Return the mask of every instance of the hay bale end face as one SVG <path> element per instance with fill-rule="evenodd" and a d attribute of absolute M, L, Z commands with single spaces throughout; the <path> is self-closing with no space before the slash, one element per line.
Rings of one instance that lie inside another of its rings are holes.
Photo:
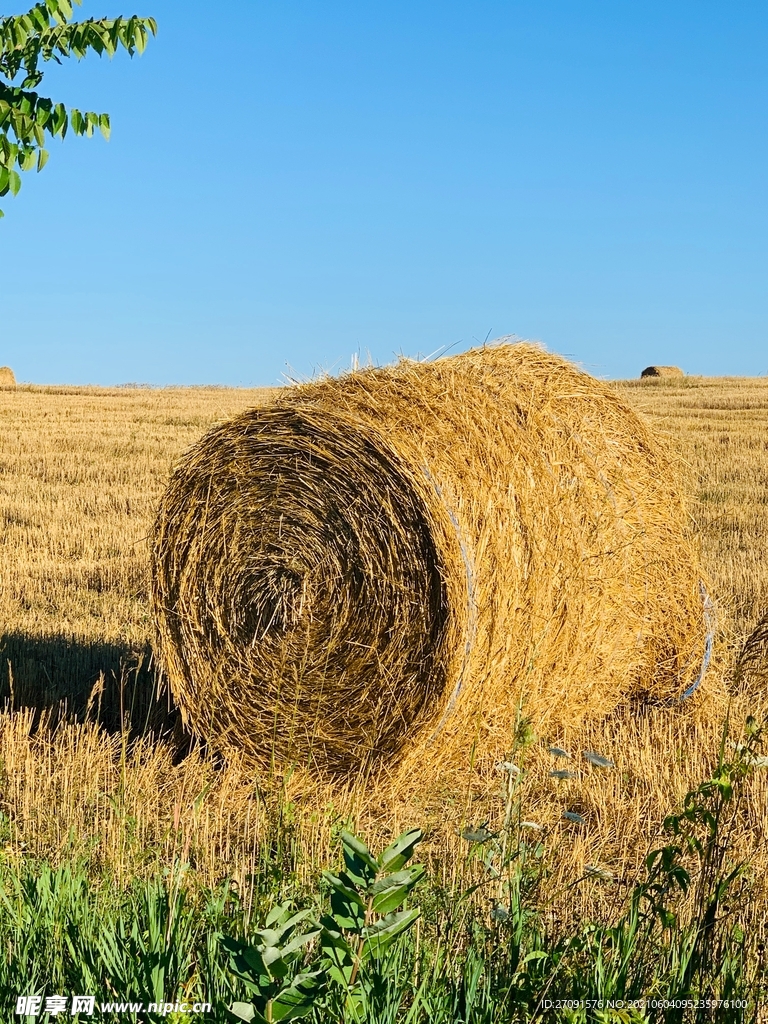
<path fill-rule="evenodd" d="M 154 528 L 152 597 L 162 663 L 183 713 L 196 730 L 219 748 L 235 747 L 258 765 L 300 763 L 337 774 L 374 761 L 413 784 L 447 767 L 507 750 L 519 705 L 539 729 L 605 715 L 629 697 L 677 697 L 697 674 L 703 643 L 700 569 L 668 458 L 640 419 L 604 384 L 533 345 L 503 344 L 428 363 L 406 361 L 280 391 L 274 406 L 252 410 L 212 430 L 182 459 L 163 498 Z"/>
<path fill-rule="evenodd" d="M 680 377 L 686 376 L 684 371 L 676 366 L 665 366 L 653 365 L 645 368 L 641 373 L 641 378 Z"/>
<path fill-rule="evenodd" d="M 2 366 L 0 369 L 0 388 L 16 388 L 16 381 L 15 376 L 11 368 L 7 366 Z"/>

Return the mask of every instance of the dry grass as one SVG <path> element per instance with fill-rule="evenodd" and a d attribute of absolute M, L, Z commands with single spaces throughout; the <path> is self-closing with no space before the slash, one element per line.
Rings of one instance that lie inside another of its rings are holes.
<path fill-rule="evenodd" d="M 305 802 L 294 778 L 276 795 L 235 762 L 223 768 L 198 750 L 176 764 L 171 742 L 127 744 L 126 737 L 89 724 L 59 725 L 53 737 L 17 706 L 36 693 L 85 695 L 103 671 L 106 686 L 150 640 L 147 539 L 154 511 L 175 459 L 211 426 L 255 404 L 261 395 L 235 390 L 110 391 L 24 388 L 0 393 L 0 517 L 0 607 L 5 635 L 3 661 L 12 660 L 17 710 L 0 715 L 1 809 L 15 822 L 12 847 L 55 858 L 82 849 L 127 876 L 189 847 L 203 880 L 212 881 L 231 871 L 246 885 L 274 817 L 272 800 L 280 800 L 293 816 L 295 844 L 309 874 L 326 855 L 333 821 L 356 808 L 354 795 L 327 794 L 328 805 Z M 616 384 L 616 391 L 671 437 L 685 459 L 681 472 L 693 506 L 719 614 L 719 652 L 714 672 L 727 679 L 739 648 L 768 606 L 768 553 L 764 541 L 768 475 L 768 381 L 682 378 Z M 641 716 L 620 712 L 583 732 L 558 732 L 544 738 L 574 752 L 583 770 L 582 778 L 558 783 L 548 772 L 560 767 L 540 745 L 531 751 L 525 815 L 550 827 L 561 852 L 555 871 L 562 879 L 573 877 L 585 861 L 607 863 L 621 875 L 632 874 L 661 818 L 690 786 L 709 773 L 717 750 L 720 726 L 703 701 L 698 707 L 651 711 Z M 445 864 L 454 863 L 462 845 L 455 834 L 460 822 L 494 820 L 503 806 L 496 774 L 489 772 L 482 791 L 444 793 L 393 808 L 368 808 L 359 820 L 364 830 L 382 832 L 417 822 L 433 826 L 432 851 Z M 754 787 L 743 818 L 743 843 L 765 842 L 763 783 Z M 766 694 L 752 689 L 734 697 L 733 719 L 768 710 Z M 598 750 L 616 760 L 617 770 L 592 769 L 578 755 L 584 749 Z M 581 810 L 588 825 L 572 825 L 560 818 L 562 809 Z M 755 862 L 760 871 L 768 862 L 763 849 Z"/>

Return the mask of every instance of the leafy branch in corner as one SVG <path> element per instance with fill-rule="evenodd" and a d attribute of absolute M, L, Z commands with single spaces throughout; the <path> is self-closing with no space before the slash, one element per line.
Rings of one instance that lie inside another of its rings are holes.
<path fill-rule="evenodd" d="M 110 133 L 110 119 L 107 113 L 83 112 L 39 95 L 36 90 L 45 75 L 41 65 L 52 60 L 59 64 L 67 57 L 83 58 L 89 51 L 112 57 L 121 46 L 131 55 L 144 51 L 150 35 L 156 35 L 157 27 L 155 19 L 137 17 L 73 21 L 73 3 L 69 0 L 43 0 L 25 14 L 0 18 L 0 196 L 17 194 L 21 186 L 19 171 L 42 170 L 48 159 L 47 138 L 64 138 L 69 128 L 76 135 L 92 136 L 97 128 L 107 140 Z"/>

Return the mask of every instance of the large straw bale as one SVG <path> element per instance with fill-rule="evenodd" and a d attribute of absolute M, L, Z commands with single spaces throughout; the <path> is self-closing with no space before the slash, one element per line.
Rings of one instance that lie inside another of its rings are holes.
<path fill-rule="evenodd" d="M 8 366 L 0 366 L 0 388 L 16 388 L 16 380 L 12 369 Z"/>
<path fill-rule="evenodd" d="M 273 405 L 248 412 L 210 431 L 178 465 L 159 509 L 153 538 L 153 598 L 162 662 L 183 713 L 197 731 L 218 747 L 237 746 L 258 764 L 298 762 L 338 773 L 367 762 L 420 779 L 459 762 L 496 757 L 508 746 L 519 706 L 540 730 L 604 715 L 629 698 L 676 700 L 699 671 L 704 643 L 699 563 L 670 461 L 647 427 L 606 385 L 535 345 L 504 343 L 429 363 L 404 361 L 282 390 Z"/>
<path fill-rule="evenodd" d="M 645 368 L 641 373 L 641 378 L 680 377 L 686 376 L 684 371 L 678 367 L 672 366 L 651 365 Z"/>

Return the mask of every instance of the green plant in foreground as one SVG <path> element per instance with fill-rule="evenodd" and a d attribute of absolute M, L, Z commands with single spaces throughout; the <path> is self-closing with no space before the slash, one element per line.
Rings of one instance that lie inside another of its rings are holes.
<path fill-rule="evenodd" d="M 291 914 L 289 903 L 284 903 L 273 910 L 266 919 L 266 927 L 256 933 L 256 942 L 246 943 L 227 937 L 222 940 L 222 945 L 229 955 L 232 973 L 244 983 L 253 1002 L 235 1002 L 230 1009 L 236 1019 L 256 1022 L 288 1021 L 305 1015 L 310 1012 L 322 987 L 322 970 L 305 971 L 295 969 L 304 952 L 304 947 L 316 938 L 321 929 L 317 926 L 303 932 L 299 927 L 310 919 L 310 910 Z"/>
<path fill-rule="evenodd" d="M 341 834 L 345 868 L 337 874 L 326 871 L 322 877 L 330 889 L 330 911 L 316 920 L 307 910 L 291 915 L 289 904 L 282 904 L 267 917 L 266 928 L 257 933 L 257 943 L 245 943 L 226 938 L 221 941 L 230 956 L 232 972 L 245 983 L 254 1000 L 249 1003 L 235 1002 L 230 1009 L 236 1019 L 259 1022 L 288 1021 L 310 1013 L 321 1001 L 355 1020 L 367 1020 L 370 1006 L 385 997 L 385 977 L 377 968 L 384 953 L 410 928 L 419 915 L 419 909 L 402 909 L 405 900 L 424 875 L 423 865 L 406 866 L 423 834 L 417 828 L 404 833 L 376 858 L 362 841 L 346 831 Z M 306 947 L 318 940 L 317 970 L 308 971 L 298 967 Z"/>
<path fill-rule="evenodd" d="M 563 937 L 553 951 L 556 964 L 537 1005 L 543 1007 L 548 993 L 566 990 L 572 998 L 612 1000 L 664 999 L 670 1004 L 666 1009 L 635 1013 L 634 1020 L 673 1023 L 714 1021 L 731 1022 L 753 1020 L 766 979 L 749 959 L 746 934 L 732 913 L 747 893 L 737 889 L 745 879 L 748 862 L 731 860 L 745 779 L 768 762 L 759 752 L 764 730 L 752 719 L 747 719 L 744 741 L 733 744 L 734 754 L 727 757 L 727 721 L 724 730 L 714 774 L 686 795 L 681 810 L 666 817 L 662 828 L 669 842 L 648 853 L 644 876 L 633 885 L 623 914 L 611 924 L 586 923 L 571 935 Z M 574 1022 L 600 1021 L 605 1018 L 580 1010 L 566 1012 L 561 1019 Z M 732 1004 L 742 1000 L 750 1009 Z"/>
<path fill-rule="evenodd" d="M 737 854 L 743 798 L 751 799 L 748 779 L 768 765 L 761 750 L 763 731 L 750 719 L 739 742 L 730 742 L 725 731 L 711 776 L 689 792 L 679 809 L 665 819 L 662 842 L 648 855 L 639 877 L 623 896 L 615 880 L 591 872 L 566 886 L 601 885 L 616 896 L 599 921 L 556 916 L 564 890 L 551 894 L 541 885 L 543 857 L 561 856 L 565 846 L 549 847 L 549 833 L 524 827 L 524 760 L 502 762 L 507 804 L 499 832 L 483 826 L 464 831 L 471 850 L 452 887 L 443 889 L 435 876 L 418 889 L 418 908 L 407 903 L 425 872 L 411 863 L 421 832 L 407 832 L 377 857 L 352 833 L 340 833 L 343 867 L 323 873 L 320 892 L 301 891 L 287 872 L 280 886 L 267 868 L 279 848 L 270 838 L 253 886 L 246 896 L 230 879 L 212 890 L 196 885 L 194 870 L 185 861 L 122 887 L 95 862 L 73 860 L 56 867 L 0 850 L 0 1018 L 18 994 L 89 993 L 110 1002 L 210 1002 L 213 1008 L 184 1020 L 290 1021 L 303 1017 L 317 1024 L 643 1024 L 757 1024 L 768 981 L 754 929 L 760 925 L 744 854 Z M 147 1020 L 138 1010 L 112 1011 L 108 1002 L 101 1020 Z M 644 1000 L 649 1005 L 606 1010 L 606 1002 Z M 686 1008 L 685 1001 L 701 1001 L 701 1009 Z"/>

